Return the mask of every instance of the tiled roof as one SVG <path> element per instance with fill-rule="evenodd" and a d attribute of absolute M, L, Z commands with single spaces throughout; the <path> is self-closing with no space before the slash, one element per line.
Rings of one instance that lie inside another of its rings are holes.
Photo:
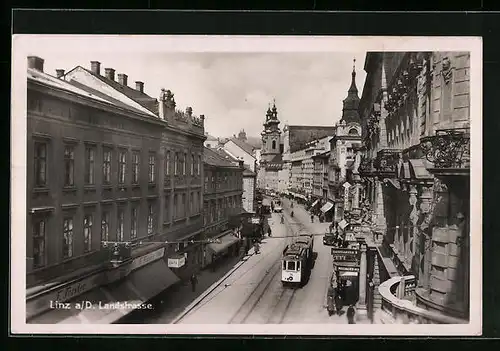
<path fill-rule="evenodd" d="M 217 153 L 223 158 L 231 162 L 237 162 L 239 161 L 225 150 L 221 148 L 217 148 L 215 149 L 211 149 Z"/>
<path fill-rule="evenodd" d="M 69 92 L 84 96 L 93 99 L 97 101 L 102 102 L 113 103 L 108 99 L 104 98 L 98 94 L 86 91 L 82 89 L 74 84 L 52 76 L 46 73 L 36 70 L 37 69 L 27 68 L 27 79 L 29 80 L 36 81 L 55 88 L 67 90 Z"/>
<path fill-rule="evenodd" d="M 306 144 L 310 141 L 323 138 L 329 136 L 335 135 L 336 130 L 336 126 L 302 126 L 293 125 L 289 126 L 288 125 L 289 133 L 290 152 L 294 152 L 301 149 L 305 148 Z"/>
<path fill-rule="evenodd" d="M 247 143 L 238 139 L 233 137 L 229 140 L 235 143 L 235 144 L 247 153 L 252 156 L 253 156 L 253 153 L 254 147 Z"/>
<path fill-rule="evenodd" d="M 150 96 L 136 89 L 134 89 L 128 86 L 125 86 L 113 80 L 108 79 L 105 76 L 99 75 L 87 69 L 82 67 L 85 70 L 102 81 L 116 90 L 122 93 L 139 104 L 153 113 L 158 114 L 158 103 L 157 99 Z"/>
<path fill-rule="evenodd" d="M 236 165 L 232 162 L 229 161 L 222 156 L 217 152 L 212 149 L 204 147 L 204 154 L 203 159 L 204 163 L 210 165 L 220 167 L 229 167 L 238 168 L 238 165 Z"/>

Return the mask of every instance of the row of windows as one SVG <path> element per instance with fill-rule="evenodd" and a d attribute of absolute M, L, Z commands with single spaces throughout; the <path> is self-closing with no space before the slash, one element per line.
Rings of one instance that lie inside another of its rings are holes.
<path fill-rule="evenodd" d="M 224 199 L 212 200 L 204 203 L 204 224 L 212 223 L 221 219 L 228 214 L 229 209 L 240 207 L 237 205 L 242 203 L 242 199 L 241 195 L 235 195 L 233 196 L 225 197 Z"/>
<path fill-rule="evenodd" d="M 33 226 L 33 264 L 35 268 L 43 267 L 46 263 L 46 242 L 47 234 L 46 230 L 47 226 L 47 217 L 40 219 L 34 219 Z M 74 215 L 68 214 L 64 216 L 62 230 L 63 234 L 62 239 L 62 258 L 68 259 L 74 256 L 74 246 L 73 244 L 75 235 L 74 224 Z M 92 235 L 94 223 L 94 215 L 91 213 L 86 213 L 83 218 L 82 232 L 84 247 L 84 253 L 91 252 L 94 248 L 92 246 Z M 103 210 L 101 213 L 101 224 L 100 233 L 101 241 L 108 241 L 110 233 L 110 210 Z M 132 206 L 131 210 L 130 233 L 130 239 L 133 240 L 137 239 L 138 233 L 138 228 L 139 210 L 138 206 Z M 125 208 L 118 208 L 117 213 L 116 240 L 123 241 L 124 237 Z M 153 203 L 148 204 L 147 223 L 147 236 L 152 235 L 154 230 L 155 207 Z"/>
<path fill-rule="evenodd" d="M 35 176 L 35 185 L 38 187 L 46 187 L 48 180 L 47 172 L 48 158 L 48 147 L 47 143 L 41 142 L 35 142 L 34 148 Z M 75 156 L 75 145 L 64 145 L 64 186 L 75 186 L 75 172 L 80 170 L 75 168 Z M 88 185 L 95 185 L 96 157 L 97 148 L 94 146 L 85 146 L 84 173 L 84 182 Z M 114 150 L 110 148 L 103 148 L 102 160 L 103 184 L 110 184 L 111 182 L 113 155 Z M 119 184 L 125 184 L 128 164 L 128 150 L 122 149 L 118 151 L 117 163 L 118 165 L 117 180 Z M 132 151 L 131 160 L 131 180 L 132 184 L 139 184 L 140 175 L 141 155 L 139 151 Z M 186 175 L 187 154 L 185 152 L 182 157 L 179 152 L 175 152 L 174 171 L 174 175 Z M 150 152 L 148 156 L 148 183 L 156 183 L 156 169 L 157 157 L 155 152 Z M 196 161 L 194 153 L 191 155 L 190 175 L 200 175 L 201 163 L 201 155 Z M 165 175 L 169 176 L 171 173 L 170 151 L 166 150 L 165 157 Z"/>
<path fill-rule="evenodd" d="M 242 185 L 242 178 L 235 176 L 239 173 L 233 172 L 226 172 L 219 174 L 217 174 L 217 178 L 214 174 L 210 175 L 208 173 L 205 177 L 205 189 L 216 189 L 236 187 L 238 180 Z"/>
<path fill-rule="evenodd" d="M 173 218 L 174 220 L 186 217 L 188 215 L 198 214 L 201 209 L 201 192 L 191 192 L 189 195 L 189 200 L 186 202 L 187 194 L 174 194 L 173 203 Z M 170 215 L 169 209 L 170 203 L 168 196 L 165 200 L 165 205 L 166 221 Z"/>

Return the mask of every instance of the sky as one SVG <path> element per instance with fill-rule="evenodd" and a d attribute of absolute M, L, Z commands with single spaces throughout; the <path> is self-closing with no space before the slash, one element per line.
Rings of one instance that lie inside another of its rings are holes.
<path fill-rule="evenodd" d="M 115 75 L 122 73 L 128 74 L 128 85 L 134 87 L 137 80 L 144 82 L 144 89 L 147 94 L 157 98 L 161 88 L 169 89 L 174 93 L 178 109 L 192 107 L 195 115 L 205 114 L 205 131 L 216 137 L 228 137 L 244 129 L 248 136 L 260 137 L 267 108 L 275 100 L 281 129 L 285 123 L 296 125 L 333 125 L 340 119 L 342 111 L 342 101 L 347 95 L 355 57 L 356 83 L 361 97 L 366 74 L 363 69 L 366 51 L 358 50 L 350 52 L 289 52 L 251 52 L 226 51 L 222 52 L 188 52 L 162 51 L 161 46 L 154 50 L 120 52 L 110 44 L 108 50 L 97 42 L 94 46 L 91 39 L 86 41 L 87 51 L 80 46 L 69 46 L 56 38 L 44 44 L 33 46 L 29 53 L 44 58 L 44 72 L 55 75 L 56 68 L 68 71 L 78 65 L 90 69 L 90 61 L 101 61 L 101 75 L 107 67 L 116 69 Z"/>

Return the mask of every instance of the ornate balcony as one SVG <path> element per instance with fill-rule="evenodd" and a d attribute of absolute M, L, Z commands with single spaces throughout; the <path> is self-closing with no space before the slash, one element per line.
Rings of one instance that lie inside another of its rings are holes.
<path fill-rule="evenodd" d="M 400 155 L 401 151 L 397 149 L 381 149 L 378 153 L 373 165 L 376 170 L 376 174 L 380 176 L 385 176 L 392 177 L 397 175 L 397 166 L 400 159 Z"/>
<path fill-rule="evenodd" d="M 447 129 L 435 131 L 437 135 L 421 138 L 421 147 L 427 160 L 433 163 L 433 168 L 428 169 L 430 173 L 445 175 L 459 175 L 468 173 L 470 166 L 470 128 L 462 128 L 460 129 Z"/>

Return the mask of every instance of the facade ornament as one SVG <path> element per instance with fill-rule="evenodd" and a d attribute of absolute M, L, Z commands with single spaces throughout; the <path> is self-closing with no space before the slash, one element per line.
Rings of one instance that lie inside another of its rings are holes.
<path fill-rule="evenodd" d="M 443 130 L 436 132 L 436 135 L 427 137 L 421 139 L 421 147 L 428 161 L 432 162 L 435 168 L 469 168 L 470 142 L 469 129 L 453 129 L 451 130 Z"/>
<path fill-rule="evenodd" d="M 452 75 L 452 67 L 450 59 L 447 57 L 443 57 L 442 62 L 442 71 L 441 71 L 445 84 L 447 84 L 450 82 Z"/>
<path fill-rule="evenodd" d="M 409 217 L 409 218 L 413 225 L 416 225 L 417 222 L 419 217 L 419 212 L 417 206 L 417 196 L 418 192 L 415 185 L 410 185 L 409 188 L 409 203 L 411 207 L 411 211 Z"/>

